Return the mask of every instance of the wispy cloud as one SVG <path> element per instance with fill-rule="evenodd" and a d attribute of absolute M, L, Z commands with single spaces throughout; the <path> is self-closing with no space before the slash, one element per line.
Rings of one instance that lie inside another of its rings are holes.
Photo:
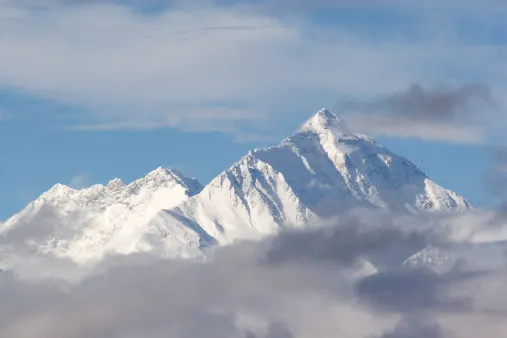
<path fill-rule="evenodd" d="M 391 94 L 360 107 L 351 109 L 350 116 L 350 122 L 355 128 L 368 133 L 399 137 L 410 137 L 459 143 L 467 143 L 478 144 L 485 143 L 494 124 L 503 124 L 505 120 L 500 101 L 495 98 L 488 86 L 481 84 L 467 84 L 455 87 L 443 87 L 427 89 L 419 85 L 413 85 L 404 91 Z"/>
<path fill-rule="evenodd" d="M 73 177 L 69 183 L 69 187 L 76 189 L 82 189 L 88 187 L 90 183 L 90 178 L 88 174 L 84 172 L 82 172 Z"/>
<path fill-rule="evenodd" d="M 396 91 L 415 81 L 440 81 L 449 72 L 497 82 L 504 78 L 502 65 L 505 47 L 493 45 L 479 46 L 463 43 L 459 40 L 426 39 L 415 44 L 405 36 L 380 37 L 374 41 L 352 30 L 321 25 L 305 18 L 302 10 L 292 19 L 283 18 L 273 12 L 256 10 L 248 2 L 204 1 L 198 6 L 184 5 L 180 2 L 158 2 L 162 9 L 154 13 L 147 14 L 113 2 L 55 1 L 46 6 L 41 3 L 4 1 L 0 5 L 0 30 L 5 33 L 0 38 L 0 84 L 28 94 L 80 107 L 80 122 L 70 127 L 80 129 L 158 128 L 168 126 L 189 129 L 239 133 L 242 122 L 259 121 L 265 125 L 288 116 L 297 116 L 333 102 L 340 96 L 371 97 Z M 312 6 L 310 2 L 301 1 L 299 6 Z M 335 1 L 322 1 L 322 5 L 332 5 Z M 280 1 L 279 6 L 289 6 Z"/>

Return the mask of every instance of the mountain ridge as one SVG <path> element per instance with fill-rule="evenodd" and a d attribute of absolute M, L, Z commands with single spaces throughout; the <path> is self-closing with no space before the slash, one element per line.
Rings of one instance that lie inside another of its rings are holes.
<path fill-rule="evenodd" d="M 415 212 L 425 211 L 466 210 L 472 206 L 469 202 L 457 194 L 441 187 L 429 179 L 425 173 L 405 158 L 395 155 L 368 136 L 353 134 L 339 117 L 323 108 L 305 122 L 295 134 L 283 140 L 279 145 L 251 151 L 239 161 L 219 175 L 199 193 L 177 209 L 192 222 L 197 222 L 220 242 L 227 243 L 235 239 L 250 236 L 251 229 L 261 233 L 272 233 L 287 225 L 298 227 L 321 216 L 328 217 L 353 207 L 370 206 Z M 405 194 L 401 201 L 393 200 L 396 194 Z M 217 214 L 216 209 L 226 204 L 227 208 Z M 224 236 L 224 230 L 231 230 L 231 236 Z M 242 226 L 244 234 L 234 234 Z M 233 210 L 237 213 L 233 215 L 226 210 Z M 220 199 L 219 203 L 210 199 Z M 258 210 L 252 214 L 252 209 Z"/>
<path fill-rule="evenodd" d="M 357 207 L 378 208 L 412 213 L 465 211 L 473 207 L 465 198 L 436 184 L 420 169 L 406 158 L 396 155 L 366 135 L 354 134 L 338 116 L 325 109 L 321 109 L 304 123 L 299 130 L 275 146 L 252 150 L 205 186 L 175 170 L 159 167 L 143 177 L 127 185 L 119 179 L 113 179 L 106 185 L 95 185 L 89 188 L 78 190 L 58 184 L 7 221 L 0 230 L 0 236 L 8 237 L 14 229 L 33 226 L 43 215 L 41 205 L 51 209 L 56 221 L 41 238 L 30 239 L 30 251 L 66 257 L 78 262 L 95 261 L 110 253 L 152 252 L 162 256 L 194 258 L 204 258 L 203 248 L 210 245 L 225 245 L 240 239 L 258 238 L 286 229 L 303 229 L 321 220 Z"/>

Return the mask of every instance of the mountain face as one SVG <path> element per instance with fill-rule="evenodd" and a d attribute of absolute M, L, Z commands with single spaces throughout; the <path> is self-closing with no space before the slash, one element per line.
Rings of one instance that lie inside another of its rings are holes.
<path fill-rule="evenodd" d="M 447 250 L 433 246 L 434 245 L 430 245 L 411 256 L 402 263 L 402 267 L 403 266 L 410 268 L 431 267 L 440 266 L 448 263 L 450 264 L 454 263 L 455 260 L 449 250 Z"/>
<path fill-rule="evenodd" d="M 309 221 L 337 215 L 352 208 L 359 207 L 387 208 L 396 211 L 404 211 L 413 213 L 441 211 L 461 211 L 472 207 L 468 201 L 454 192 L 445 189 L 429 179 L 426 174 L 408 160 L 389 151 L 369 137 L 351 133 L 339 117 L 324 109 L 308 120 L 296 134 L 284 140 L 278 146 L 251 151 L 238 162 L 218 176 L 197 195 L 189 199 L 170 213 L 177 216 L 170 223 L 198 224 L 220 243 L 228 243 L 236 239 L 275 232 L 282 228 L 297 228 L 306 226 Z"/>
<path fill-rule="evenodd" d="M 160 168 L 127 186 L 117 179 L 105 186 L 97 185 L 81 191 L 58 184 L 5 223 L 0 233 L 7 243 L 19 241 L 27 251 L 67 257 L 77 262 L 87 262 L 97 260 L 110 253 L 152 252 L 162 256 L 203 258 L 202 248 L 209 245 L 230 243 L 237 239 L 252 238 L 274 233 L 284 228 L 303 228 L 317 221 L 357 207 L 380 208 L 409 213 L 465 211 L 471 207 L 468 201 L 454 192 L 445 189 L 429 179 L 426 174 L 408 160 L 393 153 L 369 137 L 351 133 L 338 116 L 324 109 L 310 118 L 294 135 L 282 141 L 280 145 L 251 151 L 230 168 L 224 171 L 203 188 L 196 180 L 187 178 L 175 171 Z"/>
<path fill-rule="evenodd" d="M 8 220 L 0 231 L 4 243 L 15 246 L 15 248 L 3 247 L 3 256 L 11 256 L 10 250 L 14 250 L 15 254 L 52 254 L 62 258 L 70 258 L 77 262 L 85 262 L 97 260 L 109 253 L 129 253 L 147 251 L 154 251 L 166 256 L 201 257 L 201 238 L 194 230 L 175 226 L 164 229 L 167 234 L 161 232 L 159 225 L 163 220 L 163 210 L 174 207 L 202 190 L 202 186 L 197 180 L 188 178 L 176 171 L 158 168 L 145 177 L 126 186 L 120 179 L 111 180 L 107 186 L 95 185 L 87 189 L 77 190 L 58 184 L 31 203 L 21 212 Z"/>

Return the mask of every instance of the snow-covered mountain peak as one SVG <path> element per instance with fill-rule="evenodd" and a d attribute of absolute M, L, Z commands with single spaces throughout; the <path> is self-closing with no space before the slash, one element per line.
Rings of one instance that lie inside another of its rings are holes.
<path fill-rule="evenodd" d="M 336 138 L 340 135 L 346 135 L 351 134 L 350 130 L 341 118 L 337 115 L 324 108 L 323 108 L 307 120 L 302 126 L 299 131 L 299 133 L 303 133 L 310 132 L 318 134 L 328 133 L 332 133 Z"/>
<path fill-rule="evenodd" d="M 126 185 L 122 180 L 118 178 L 113 178 L 115 179 L 110 180 L 107 185 L 107 188 L 112 189 L 121 189 L 125 187 Z"/>
<path fill-rule="evenodd" d="M 180 179 L 185 176 L 180 173 L 172 169 L 160 166 L 154 170 L 148 173 L 144 178 L 145 179 L 166 180 Z"/>
<path fill-rule="evenodd" d="M 428 245 L 427 247 L 422 250 L 411 256 L 402 263 L 402 267 L 403 266 L 410 268 L 419 268 L 424 266 L 429 267 L 435 267 L 441 265 L 452 263 L 455 260 L 450 251 L 432 245 Z"/>
<path fill-rule="evenodd" d="M 300 130 L 276 146 L 253 150 L 215 178 L 198 194 L 171 211 L 168 222 L 188 227 L 199 226 L 220 243 L 229 243 L 237 239 L 276 232 L 284 228 L 304 227 L 318 219 L 336 216 L 343 212 L 359 207 L 382 208 L 412 213 L 468 210 L 471 206 L 467 200 L 431 181 L 425 173 L 408 160 L 393 153 L 369 137 L 352 133 L 340 118 L 323 108 L 303 124 Z"/>
<path fill-rule="evenodd" d="M 203 186 L 195 179 L 186 177 L 178 171 L 160 167 L 141 178 L 127 185 L 117 178 L 110 181 L 107 185 L 97 184 L 85 189 L 73 189 L 59 183 L 27 206 L 24 210 L 10 218 L 0 230 L 0 235 L 7 236 L 12 229 L 47 224 L 48 230 L 43 234 L 37 233 L 38 238 L 32 238 L 24 249 L 44 254 L 50 253 L 59 257 L 68 257 L 77 262 L 84 262 L 96 260 L 109 253 L 127 253 L 149 251 L 160 251 L 162 255 L 198 257 L 202 256 L 199 246 L 201 237 L 192 229 L 173 227 L 164 223 L 165 212 L 202 191 Z M 27 231 L 28 237 L 32 231 Z"/>
<path fill-rule="evenodd" d="M 253 150 L 210 182 L 204 189 L 196 179 L 186 177 L 176 170 L 160 167 L 126 186 L 120 179 L 111 180 L 107 185 L 95 185 L 89 188 L 78 190 L 59 184 L 28 205 L 26 209 L 9 220 L 0 232 L 6 234 L 11 229 L 47 222 L 47 207 L 51 208 L 57 217 L 46 237 L 31 242 L 31 249 L 82 262 L 99 259 L 109 253 L 151 252 L 166 256 L 202 258 L 202 248 L 208 245 L 231 243 L 237 239 L 254 238 L 275 233 L 285 228 L 302 228 L 316 224 L 323 218 L 334 217 L 355 208 L 380 208 L 409 213 L 464 211 L 472 207 L 470 203 L 459 195 L 436 184 L 420 169 L 408 160 L 393 153 L 369 137 L 352 133 L 340 117 L 323 108 L 307 120 L 297 132 L 276 146 Z"/>
<path fill-rule="evenodd" d="M 195 195 L 201 191 L 203 187 L 198 181 L 197 179 L 187 177 L 177 170 L 163 167 L 159 167 L 149 173 L 144 177 L 134 182 L 139 186 L 149 186 L 154 187 L 179 185 L 186 189 L 189 196 Z"/>
<path fill-rule="evenodd" d="M 46 195 L 65 194 L 69 192 L 76 190 L 64 184 L 56 183 L 53 187 L 43 194 L 43 196 Z"/>

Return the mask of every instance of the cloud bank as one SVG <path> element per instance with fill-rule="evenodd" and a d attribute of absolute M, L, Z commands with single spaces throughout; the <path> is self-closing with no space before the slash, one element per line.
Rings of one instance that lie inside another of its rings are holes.
<path fill-rule="evenodd" d="M 421 220 L 400 226 L 395 220 L 390 225 L 385 216 L 371 218 L 382 222 L 351 217 L 331 225 L 300 232 L 285 232 L 258 242 L 244 242 L 212 251 L 207 262 L 169 260 L 143 255 L 111 257 L 87 272 L 87 276 L 74 282 L 60 279 L 18 277 L 17 271 L 0 273 L 0 337 L 38 338 L 42 337 L 69 338 L 206 337 L 284 338 L 317 337 L 439 338 L 444 337 L 472 338 L 478 335 L 501 336 L 506 333 L 507 295 L 503 286 L 506 275 L 505 245 L 487 253 L 487 261 L 480 246 L 475 248 L 473 255 L 439 272 L 424 267 L 407 269 L 398 265 L 399 259 L 379 259 L 375 262 L 379 270 L 365 269 L 365 259 L 414 253 L 429 242 L 456 243 L 457 237 L 443 228 L 436 228 Z M 479 264 L 470 257 L 478 258 Z"/>

